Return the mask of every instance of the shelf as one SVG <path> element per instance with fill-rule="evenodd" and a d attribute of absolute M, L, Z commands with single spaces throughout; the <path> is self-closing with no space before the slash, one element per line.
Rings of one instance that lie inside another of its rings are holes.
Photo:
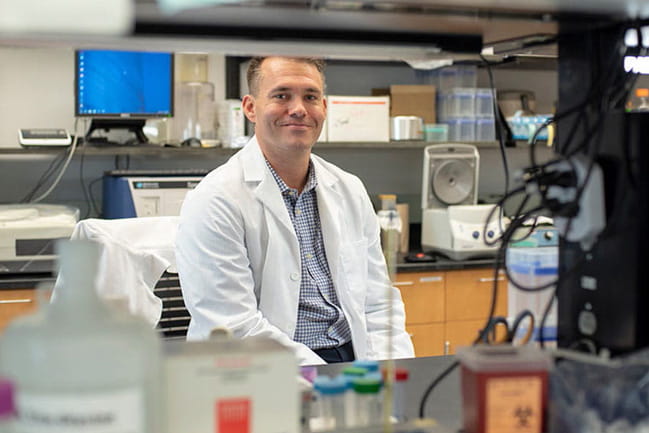
<path fill-rule="evenodd" d="M 134 156 L 183 157 L 202 157 L 231 155 L 237 152 L 239 148 L 225 148 L 219 147 L 205 148 L 183 147 L 139 146 L 118 146 L 92 147 L 78 147 L 74 156 L 119 156 L 123 155 Z M 314 151 L 329 149 L 356 149 L 422 149 L 428 145 L 437 143 L 421 141 L 393 141 L 389 142 L 326 142 L 316 143 Z M 0 158 L 4 155 L 27 155 L 57 154 L 67 149 L 61 148 L 0 148 Z M 473 142 L 479 148 L 498 147 L 498 142 Z"/>

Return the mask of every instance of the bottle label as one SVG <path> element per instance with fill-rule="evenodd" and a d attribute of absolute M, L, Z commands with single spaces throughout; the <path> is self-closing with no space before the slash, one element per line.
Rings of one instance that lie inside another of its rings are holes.
<path fill-rule="evenodd" d="M 73 433 L 77 432 L 92 433 L 142 433 L 144 429 L 144 400 L 142 390 L 138 388 L 130 388 L 99 393 L 79 393 L 71 394 L 19 392 L 16 400 L 18 416 L 15 425 L 16 433 Z"/>

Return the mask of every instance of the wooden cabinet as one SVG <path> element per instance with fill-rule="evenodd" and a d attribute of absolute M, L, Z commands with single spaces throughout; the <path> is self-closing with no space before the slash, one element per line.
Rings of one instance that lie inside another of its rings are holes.
<path fill-rule="evenodd" d="M 444 322 L 445 318 L 445 281 L 444 272 L 436 272 L 422 273 L 418 272 L 416 273 L 409 273 L 397 274 L 395 285 L 399 288 L 405 305 L 406 313 L 406 322 L 409 324 L 423 324 L 435 322 Z"/>
<path fill-rule="evenodd" d="M 431 323 L 427 324 L 406 324 L 406 330 L 409 334 L 415 348 L 415 354 L 417 357 L 424 356 L 436 356 L 444 354 L 445 331 L 445 327 L 444 323 Z"/>
<path fill-rule="evenodd" d="M 494 268 L 482 268 L 480 269 L 401 273 L 397 274 L 395 285 L 400 289 L 405 306 L 406 316 L 406 329 L 411 335 L 417 356 L 434 356 L 454 353 L 458 347 L 472 344 L 485 324 L 490 309 L 494 282 Z M 503 272 L 496 277 L 497 287 L 497 297 L 495 315 L 507 316 L 507 283 Z"/>
<path fill-rule="evenodd" d="M 416 356 L 427 356 L 442 355 L 444 346 L 445 295 L 445 281 L 444 272 L 416 272 L 397 274 L 395 285 L 400 289 L 406 312 L 406 328 L 412 339 L 415 347 Z"/>
<path fill-rule="evenodd" d="M 490 308 L 493 294 L 494 274 L 493 269 L 479 269 L 475 270 L 446 271 L 446 321 L 468 320 L 487 318 Z M 500 273 L 497 278 L 498 282 L 497 292 L 496 315 L 507 315 L 507 287 L 504 274 Z"/>
<path fill-rule="evenodd" d="M 38 305 L 36 297 L 36 289 L 16 289 L 14 290 L 0 290 L 0 333 L 2 333 L 7 325 L 15 318 L 35 311 Z"/>
<path fill-rule="evenodd" d="M 494 279 L 497 280 L 497 291 L 495 315 L 507 316 L 507 285 L 504 273 L 499 273 L 495 279 L 494 269 L 477 269 L 473 270 L 450 271 L 446 272 L 446 302 L 445 343 L 448 354 L 455 354 L 457 347 L 471 345 L 476 339 L 480 331 L 484 326 L 490 312 L 494 286 Z"/>

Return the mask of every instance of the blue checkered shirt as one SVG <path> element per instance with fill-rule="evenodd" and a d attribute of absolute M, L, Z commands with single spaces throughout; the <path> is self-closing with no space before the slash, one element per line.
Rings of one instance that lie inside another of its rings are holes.
<path fill-rule="evenodd" d="M 334 286 L 326 256 L 318 210 L 316 191 L 317 181 L 313 164 L 309 164 L 308 179 L 302 193 L 287 186 L 267 161 L 265 161 L 279 187 L 299 242 L 301 261 L 301 278 L 297 324 L 293 340 L 304 344 L 314 350 L 339 346 L 351 341 L 351 331 L 342 311 Z"/>

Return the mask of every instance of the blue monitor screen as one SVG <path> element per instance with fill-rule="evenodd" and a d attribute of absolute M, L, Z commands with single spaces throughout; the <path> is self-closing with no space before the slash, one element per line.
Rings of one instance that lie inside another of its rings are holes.
<path fill-rule="evenodd" d="M 75 111 L 77 116 L 104 117 L 167 117 L 173 115 L 173 53 L 96 50 L 78 50 L 76 54 Z"/>

